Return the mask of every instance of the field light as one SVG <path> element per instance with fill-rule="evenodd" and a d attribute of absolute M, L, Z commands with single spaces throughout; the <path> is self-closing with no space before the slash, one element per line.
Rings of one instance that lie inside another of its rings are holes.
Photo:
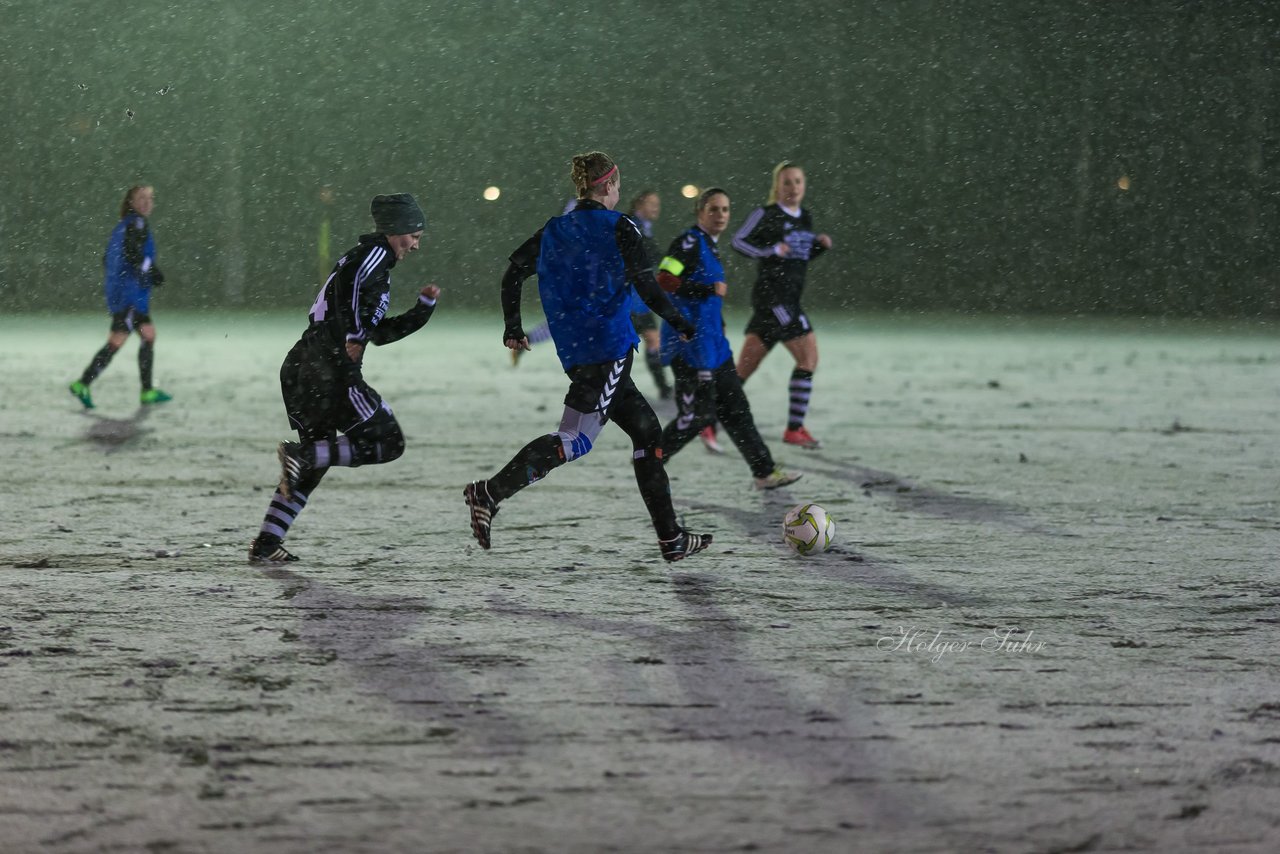
<path fill-rule="evenodd" d="M 500 189 L 496 186 L 488 186 L 483 192 L 483 198 L 488 201 L 493 201 L 498 199 L 501 193 Z"/>
<path fill-rule="evenodd" d="M 682 187 L 681 192 L 685 198 L 690 199 L 697 197 L 699 190 L 697 186 L 692 184 L 687 184 Z"/>

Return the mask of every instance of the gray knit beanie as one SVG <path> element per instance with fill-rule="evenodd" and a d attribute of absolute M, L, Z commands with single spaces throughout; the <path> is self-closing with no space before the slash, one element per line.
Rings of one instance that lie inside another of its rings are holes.
<path fill-rule="evenodd" d="M 425 216 L 413 196 L 407 193 L 379 194 L 372 199 L 370 208 L 376 231 L 390 235 L 410 234 L 425 230 Z"/>

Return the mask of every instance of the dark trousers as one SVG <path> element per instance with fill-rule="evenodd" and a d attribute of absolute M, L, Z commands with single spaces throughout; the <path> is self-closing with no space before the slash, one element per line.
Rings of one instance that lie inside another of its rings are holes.
<path fill-rule="evenodd" d="M 680 357 L 671 362 L 675 380 L 675 396 L 679 414 L 663 429 L 662 446 L 665 458 L 671 458 L 705 427 L 718 421 L 724 428 L 747 462 L 754 477 L 765 477 L 774 470 L 774 461 L 755 425 L 748 400 L 731 358 L 715 369 L 701 370 L 691 367 Z"/>
<path fill-rule="evenodd" d="M 638 487 L 659 539 L 669 539 L 680 533 L 660 450 L 661 423 L 630 377 L 632 354 L 628 353 L 624 358 L 614 362 L 572 367 L 567 372 L 571 382 L 559 431 L 537 438 L 525 446 L 496 474 L 487 481 L 486 488 L 493 500 L 500 502 L 547 475 L 553 469 L 588 453 L 606 422 L 613 421 L 629 436 L 633 445 L 632 464 Z"/>

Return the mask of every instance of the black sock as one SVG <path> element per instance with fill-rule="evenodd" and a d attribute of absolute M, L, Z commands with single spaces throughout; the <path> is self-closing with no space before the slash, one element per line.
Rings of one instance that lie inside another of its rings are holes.
<path fill-rule="evenodd" d="M 487 481 L 488 493 L 495 503 L 502 501 L 529 485 L 543 478 L 552 470 L 565 462 L 563 445 L 558 434 L 548 434 L 539 437 L 529 443 L 514 456 L 503 469 Z"/>
<path fill-rule="evenodd" d="M 154 344 L 145 340 L 140 342 L 140 347 L 138 355 L 138 361 L 142 390 L 144 392 L 151 390 L 154 355 Z"/>
<path fill-rule="evenodd" d="M 680 530 L 673 507 L 668 477 L 659 451 L 634 451 L 633 466 L 639 490 L 650 515 L 653 526 L 660 540 L 670 539 L 678 535 Z"/>
<path fill-rule="evenodd" d="M 80 381 L 86 385 L 91 384 L 109 364 L 116 353 L 116 349 L 112 348 L 110 344 L 106 344 L 95 355 L 90 364 L 83 373 Z"/>

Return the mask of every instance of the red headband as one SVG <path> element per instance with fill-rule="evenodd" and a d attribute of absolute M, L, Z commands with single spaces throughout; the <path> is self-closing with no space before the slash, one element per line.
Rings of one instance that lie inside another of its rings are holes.
<path fill-rule="evenodd" d="M 605 182 L 617 172 L 616 163 L 611 169 L 602 176 L 591 183 L 591 186 L 596 186 Z"/>

